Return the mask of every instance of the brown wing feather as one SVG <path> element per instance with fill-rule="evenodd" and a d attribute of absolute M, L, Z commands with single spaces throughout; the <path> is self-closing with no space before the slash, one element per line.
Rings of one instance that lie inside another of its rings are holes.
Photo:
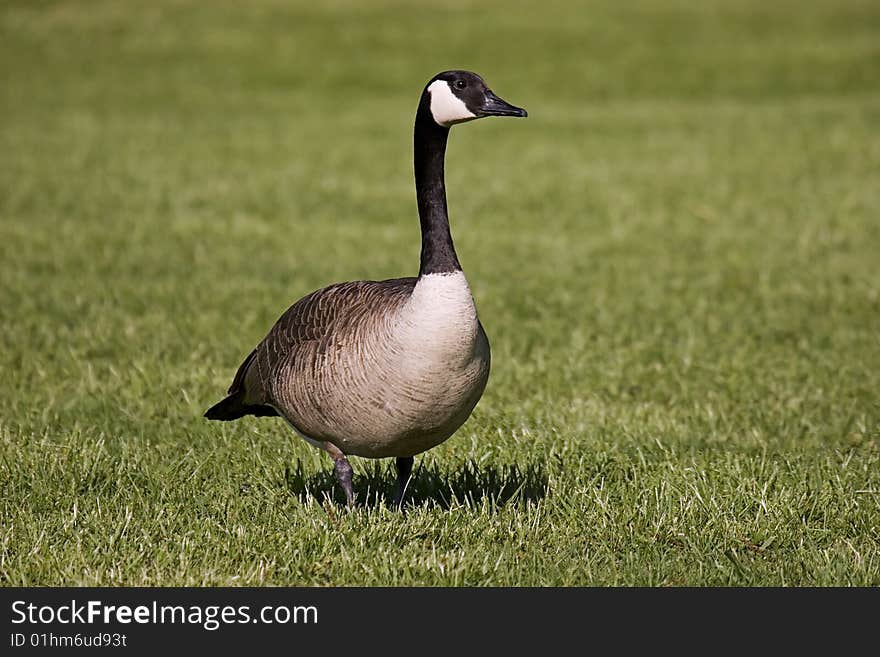
<path fill-rule="evenodd" d="M 316 291 L 302 298 L 285 311 L 262 341 L 241 365 L 230 389 L 230 394 L 241 389 L 248 404 L 267 404 L 272 402 L 272 380 L 279 367 L 285 364 L 297 347 L 312 342 L 319 351 L 325 345 L 333 342 L 334 334 L 351 326 L 356 319 L 390 302 L 404 303 L 411 294 L 417 279 L 411 277 L 378 281 L 358 281 L 335 284 Z"/>

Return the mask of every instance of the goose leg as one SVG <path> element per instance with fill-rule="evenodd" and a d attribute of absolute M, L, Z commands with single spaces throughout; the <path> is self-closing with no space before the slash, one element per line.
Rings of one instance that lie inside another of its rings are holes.
<path fill-rule="evenodd" d="M 409 481 L 413 466 L 414 459 L 411 455 L 410 457 L 400 457 L 396 458 L 396 464 L 398 484 L 398 491 L 395 500 L 395 505 L 399 508 L 403 505 L 403 499 L 406 487 Z"/>
<path fill-rule="evenodd" d="M 354 495 L 352 483 L 353 470 L 344 453 L 335 446 L 326 441 L 323 446 L 325 450 L 330 454 L 334 461 L 334 471 L 337 479 L 345 494 L 348 506 L 354 505 Z"/>

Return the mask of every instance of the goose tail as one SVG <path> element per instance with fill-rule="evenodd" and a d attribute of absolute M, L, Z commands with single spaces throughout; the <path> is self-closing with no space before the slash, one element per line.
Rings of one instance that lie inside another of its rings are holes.
<path fill-rule="evenodd" d="M 229 421 L 238 419 L 247 415 L 260 416 L 278 416 L 277 412 L 273 407 L 265 405 L 255 404 L 248 405 L 243 403 L 240 394 L 235 393 L 228 396 L 207 410 L 204 415 L 207 419 L 212 420 Z"/>

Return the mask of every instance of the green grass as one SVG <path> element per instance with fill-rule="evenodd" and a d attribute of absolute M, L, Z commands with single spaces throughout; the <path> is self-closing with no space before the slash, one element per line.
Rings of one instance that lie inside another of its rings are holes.
<path fill-rule="evenodd" d="M 879 585 L 880 566 L 880 7 L 875 1 L 547 2 L 329 2 L 4 2 L 0 12 L 0 583 L 7 585 L 365 584 L 372 585 Z M 493 349 L 493 376 L 475 414 L 451 440 L 419 458 L 407 515 L 388 508 L 394 485 L 390 463 L 353 459 L 360 505 L 347 511 L 333 483 L 330 462 L 272 419 L 210 424 L 200 414 L 222 396 L 238 364 L 291 301 L 328 282 L 415 274 L 419 239 L 411 171 L 411 122 L 420 88 L 434 72 L 451 67 L 474 68 L 506 99 L 529 110 L 529 119 L 484 121 L 454 129 L 447 173 L 453 232 Z"/>

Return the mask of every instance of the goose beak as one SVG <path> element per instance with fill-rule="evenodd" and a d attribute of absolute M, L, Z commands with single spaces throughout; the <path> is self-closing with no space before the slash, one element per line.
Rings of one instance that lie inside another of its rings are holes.
<path fill-rule="evenodd" d="M 512 105 L 497 96 L 492 92 L 487 90 L 485 94 L 485 100 L 479 111 L 481 117 L 490 116 L 502 116 L 525 117 L 528 115 L 526 110 Z"/>

